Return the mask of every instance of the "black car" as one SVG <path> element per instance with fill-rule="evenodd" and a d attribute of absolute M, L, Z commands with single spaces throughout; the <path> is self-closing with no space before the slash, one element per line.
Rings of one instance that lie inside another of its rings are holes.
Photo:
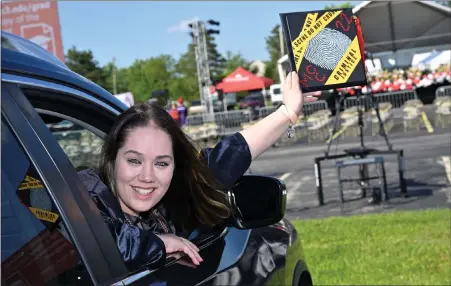
<path fill-rule="evenodd" d="M 97 164 L 103 138 L 115 119 L 127 107 L 105 90 L 88 80 L 71 71 L 55 57 L 35 44 L 2 31 L 1 92 L 1 131 L 2 135 L 1 178 L 1 217 L 2 285 L 306 285 L 313 285 L 304 258 L 300 238 L 291 224 L 284 219 L 286 192 L 284 184 L 275 178 L 259 176 L 244 176 L 228 194 L 232 206 L 233 216 L 228 223 L 213 229 L 202 229 L 192 234 L 190 239 L 197 244 L 204 260 L 198 268 L 188 265 L 184 259 L 168 259 L 165 267 L 155 270 L 145 268 L 132 272 L 128 270 L 112 236 L 104 223 L 100 213 L 77 176 L 77 168 Z M 48 126 L 71 121 L 76 128 L 64 131 L 52 130 Z"/>

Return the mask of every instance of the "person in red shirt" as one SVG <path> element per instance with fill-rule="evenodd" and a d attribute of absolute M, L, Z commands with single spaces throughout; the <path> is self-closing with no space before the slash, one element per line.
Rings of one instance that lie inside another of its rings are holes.
<path fill-rule="evenodd" d="M 179 113 L 177 107 L 177 105 L 176 104 L 172 104 L 171 109 L 169 112 L 172 118 L 179 124 L 180 124 L 180 118 Z"/>

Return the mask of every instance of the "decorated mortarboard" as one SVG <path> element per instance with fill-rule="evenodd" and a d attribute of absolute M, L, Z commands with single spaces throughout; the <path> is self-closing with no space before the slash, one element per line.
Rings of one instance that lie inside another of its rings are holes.
<path fill-rule="evenodd" d="M 285 38 L 291 70 L 298 73 L 301 89 L 307 92 L 363 85 L 367 83 L 364 61 L 363 37 L 361 32 L 359 19 L 353 15 L 352 9 L 343 9 L 323 10 L 304 12 L 284 13 L 280 14 L 281 23 Z"/>

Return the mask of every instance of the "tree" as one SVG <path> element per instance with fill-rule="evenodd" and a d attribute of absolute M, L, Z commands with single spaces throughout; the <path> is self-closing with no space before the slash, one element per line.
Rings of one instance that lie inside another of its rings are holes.
<path fill-rule="evenodd" d="M 173 76 L 173 81 L 170 87 L 170 93 L 173 98 L 183 97 L 186 101 L 190 101 L 195 100 L 200 98 L 199 89 L 197 74 L 197 69 L 194 49 L 194 45 L 192 43 L 188 45 L 188 51 L 180 57 L 178 61 L 175 66 L 175 72 Z"/>
<path fill-rule="evenodd" d="M 277 69 L 277 62 L 282 56 L 280 48 L 280 41 L 279 34 L 280 24 L 276 24 L 272 29 L 269 36 L 265 38 L 266 42 L 266 48 L 268 52 L 270 57 L 269 61 L 265 63 L 265 76 L 274 80 L 274 82 L 279 82 L 279 77 Z M 283 43 L 285 43 L 285 39 L 283 37 Z"/>
<path fill-rule="evenodd" d="M 329 5 L 326 5 L 324 9 L 326 10 L 335 9 L 354 8 L 353 7 L 352 3 L 346 2 L 338 5 L 333 4 Z"/>
<path fill-rule="evenodd" d="M 160 55 L 160 56 L 143 60 L 137 60 L 129 67 L 127 76 L 129 89 L 133 94 L 136 102 L 143 102 L 151 98 L 152 91 L 169 89 L 173 76 L 175 64 L 175 60 L 169 55 Z"/>
<path fill-rule="evenodd" d="M 105 84 L 104 88 L 110 92 L 110 93 L 114 94 L 113 79 L 113 71 L 115 68 L 116 72 L 116 91 L 118 94 L 123 93 L 129 91 L 128 76 L 128 68 L 120 68 L 118 69 L 113 62 L 109 62 L 102 68 L 103 70 L 104 75 L 105 79 Z"/>
<path fill-rule="evenodd" d="M 441 0 L 435 0 L 436 3 L 449 7 L 451 7 L 451 1 Z"/>
<path fill-rule="evenodd" d="M 77 50 L 75 46 L 69 49 L 65 57 L 66 61 L 66 65 L 73 71 L 83 76 L 97 84 L 103 87 L 106 85 L 105 76 L 104 72 L 95 59 L 91 50 L 84 51 L 82 50 Z"/>
<path fill-rule="evenodd" d="M 249 70 L 249 66 L 250 64 L 248 60 L 247 60 L 239 53 L 234 54 L 233 52 L 227 50 L 226 54 L 224 68 L 222 76 L 223 78 L 227 76 L 234 71 L 239 67 L 241 67 L 247 70 Z"/>
<path fill-rule="evenodd" d="M 222 77 L 224 73 L 225 64 L 225 60 L 222 54 L 218 52 L 217 45 L 213 36 L 207 33 L 206 37 L 208 56 L 209 62 L 210 76 L 213 82 L 222 80 Z"/>

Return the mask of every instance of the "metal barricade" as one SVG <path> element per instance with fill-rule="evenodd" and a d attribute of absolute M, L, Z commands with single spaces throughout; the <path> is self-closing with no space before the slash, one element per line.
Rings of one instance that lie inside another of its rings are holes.
<path fill-rule="evenodd" d="M 252 120 L 252 113 L 247 110 L 234 110 L 236 111 L 221 112 L 215 113 L 214 116 L 215 123 L 219 126 L 219 132 L 220 136 L 226 136 L 242 130 L 241 124 L 253 121 Z"/>
<path fill-rule="evenodd" d="M 412 100 L 416 100 L 419 98 L 414 90 L 409 90 L 407 91 L 399 91 L 377 94 L 375 95 L 377 103 L 382 103 L 386 102 L 391 103 L 393 108 L 400 108 L 407 102 Z"/>
<path fill-rule="evenodd" d="M 436 94 L 434 102 L 435 110 L 435 127 L 441 126 L 439 127 L 445 128 L 451 124 L 451 85 L 449 86 L 445 86 L 441 87 L 436 90 Z"/>
<path fill-rule="evenodd" d="M 328 109 L 328 105 L 326 101 L 324 100 L 317 100 L 319 101 L 305 103 L 303 106 L 303 112 L 304 116 L 309 116 L 319 111 Z"/>
<path fill-rule="evenodd" d="M 259 109 L 258 114 L 258 118 L 262 119 L 263 118 L 269 115 L 275 111 L 276 109 L 276 107 L 274 106 L 271 106 L 267 107 L 263 107 Z"/>
<path fill-rule="evenodd" d="M 197 114 L 195 115 L 191 115 L 187 116 L 187 125 L 190 126 L 198 126 L 203 124 L 204 122 L 204 116 L 201 114 Z"/>
<path fill-rule="evenodd" d="M 451 96 L 451 85 L 447 86 L 445 86 L 439 87 L 436 91 L 436 98 L 440 97 Z"/>
<path fill-rule="evenodd" d="M 344 100 L 343 107 L 344 105 L 344 110 L 347 110 L 357 106 L 362 106 L 366 109 L 363 110 L 367 111 L 370 110 L 372 106 L 372 102 L 370 97 L 368 96 L 361 96 L 357 97 L 355 96 L 351 96 L 353 97 L 348 97 Z"/>
<path fill-rule="evenodd" d="M 305 120 L 305 124 L 302 128 L 306 127 L 307 131 L 306 134 L 308 137 L 308 142 L 311 142 L 316 139 L 321 140 L 325 140 L 328 136 L 331 119 L 330 117 L 331 111 L 329 110 L 327 102 L 323 100 L 318 100 L 318 101 L 307 103 L 303 105 L 303 113 Z"/>

